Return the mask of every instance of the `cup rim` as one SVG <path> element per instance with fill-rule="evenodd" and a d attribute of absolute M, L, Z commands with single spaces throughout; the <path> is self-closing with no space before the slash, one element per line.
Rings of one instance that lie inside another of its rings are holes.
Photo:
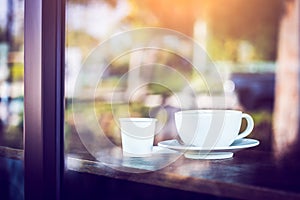
<path fill-rule="evenodd" d="M 156 118 L 152 118 L 138 117 L 125 117 L 123 118 L 119 118 L 119 121 L 122 121 L 127 122 L 125 121 L 132 122 L 148 122 L 157 121 L 157 120 Z"/>
<path fill-rule="evenodd" d="M 181 114 L 179 113 L 186 114 L 206 114 L 223 113 L 241 113 L 243 112 L 239 110 L 227 109 L 194 109 L 192 110 L 183 110 L 175 112 L 175 114 Z"/>

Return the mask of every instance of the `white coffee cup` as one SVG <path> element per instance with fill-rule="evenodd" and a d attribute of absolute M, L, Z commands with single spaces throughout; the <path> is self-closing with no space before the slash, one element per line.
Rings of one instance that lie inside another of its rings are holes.
<path fill-rule="evenodd" d="M 180 111 L 175 113 L 175 122 L 178 133 L 180 138 L 185 145 L 191 145 L 207 149 L 211 149 L 217 147 L 227 147 L 231 145 L 235 140 L 243 138 L 250 134 L 254 127 L 254 123 L 253 119 L 250 115 L 237 110 L 188 110 L 186 111 Z M 247 122 L 247 127 L 243 132 L 239 133 L 241 126 L 242 121 L 243 117 Z"/>
<path fill-rule="evenodd" d="M 119 120 L 120 122 L 121 136 L 123 155 L 126 156 L 139 157 L 150 156 L 152 152 L 154 139 L 155 129 L 156 122 L 157 120 L 153 118 L 120 118 Z"/>

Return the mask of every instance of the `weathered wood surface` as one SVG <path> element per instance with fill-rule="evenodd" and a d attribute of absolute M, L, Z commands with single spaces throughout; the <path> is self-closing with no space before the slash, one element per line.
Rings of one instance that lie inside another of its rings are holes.
<path fill-rule="evenodd" d="M 130 172 L 128 165 L 118 168 L 99 162 L 80 159 L 69 156 L 67 162 L 68 169 L 71 170 L 99 175 L 113 178 L 126 180 L 182 190 L 214 195 L 216 196 L 243 199 L 300 199 L 300 175 L 299 171 L 300 165 L 300 160 L 296 157 L 291 157 L 285 161 L 279 160 L 272 154 L 253 149 L 237 152 L 232 159 L 218 160 L 195 160 L 187 159 L 182 156 L 169 165 L 159 170 L 144 170 L 149 168 L 149 164 L 154 166 L 159 164 L 154 158 L 152 163 L 148 161 L 143 162 L 143 158 L 132 158 L 129 162 L 135 163 L 133 173 Z M 136 169 L 140 169 L 140 173 L 136 173 Z"/>
<path fill-rule="evenodd" d="M 221 160 L 195 160 L 187 159 L 177 154 L 168 154 L 158 155 L 149 158 L 125 158 L 119 157 L 121 162 L 110 164 L 92 160 L 87 152 L 82 152 L 81 158 L 76 157 L 77 155 L 66 155 L 67 170 L 92 174 L 118 179 L 126 180 L 169 188 L 219 196 L 224 197 L 243 199 L 270 199 L 274 200 L 279 199 L 300 199 L 300 163 L 299 156 L 294 154 L 288 154 L 285 159 L 278 158 L 272 153 L 263 151 L 259 151 L 255 148 L 240 151 L 235 153 L 233 158 Z M 23 159 L 23 150 L 18 150 L 0 146 L 0 156 L 16 159 Z M 155 170 L 157 166 L 161 165 L 161 161 L 176 157 L 175 159 L 163 168 Z M 111 155 L 107 152 L 107 160 L 112 160 Z"/>

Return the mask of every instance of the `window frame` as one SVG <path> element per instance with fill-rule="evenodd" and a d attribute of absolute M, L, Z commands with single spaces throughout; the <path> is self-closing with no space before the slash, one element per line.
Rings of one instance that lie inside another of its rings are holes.
<path fill-rule="evenodd" d="M 64 70 L 65 28 L 65 0 L 25 0 L 24 43 L 24 128 L 24 167 L 25 199 L 60 199 L 62 194 L 62 186 L 64 170 Z"/>
<path fill-rule="evenodd" d="M 24 67 L 25 78 L 24 99 L 24 158 L 25 198 L 30 200 L 41 199 L 60 199 L 62 195 L 62 186 L 64 171 L 64 90 L 65 26 L 65 6 L 66 0 L 24 0 L 25 4 L 24 45 L 25 60 Z M 299 2 L 296 6 L 300 7 Z"/>

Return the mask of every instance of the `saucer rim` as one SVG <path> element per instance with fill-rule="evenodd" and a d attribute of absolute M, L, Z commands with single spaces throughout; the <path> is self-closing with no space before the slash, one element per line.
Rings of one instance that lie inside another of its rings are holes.
<path fill-rule="evenodd" d="M 179 144 L 178 140 L 176 139 L 174 139 L 162 141 L 157 144 L 158 146 L 168 148 L 173 150 L 188 151 L 226 151 L 230 150 L 230 151 L 248 148 L 254 147 L 259 145 L 260 144 L 259 140 L 250 138 L 244 138 L 236 140 L 232 143 L 234 144 L 227 147 L 218 147 L 210 149 L 199 147 L 192 146 L 188 146 L 178 145 L 179 146 L 164 144 L 168 142 L 169 143 L 173 141 L 175 141 Z M 245 140 L 249 142 L 251 143 L 249 144 L 239 145 L 239 143 L 241 143 Z M 236 143 L 238 144 L 235 144 Z"/>

